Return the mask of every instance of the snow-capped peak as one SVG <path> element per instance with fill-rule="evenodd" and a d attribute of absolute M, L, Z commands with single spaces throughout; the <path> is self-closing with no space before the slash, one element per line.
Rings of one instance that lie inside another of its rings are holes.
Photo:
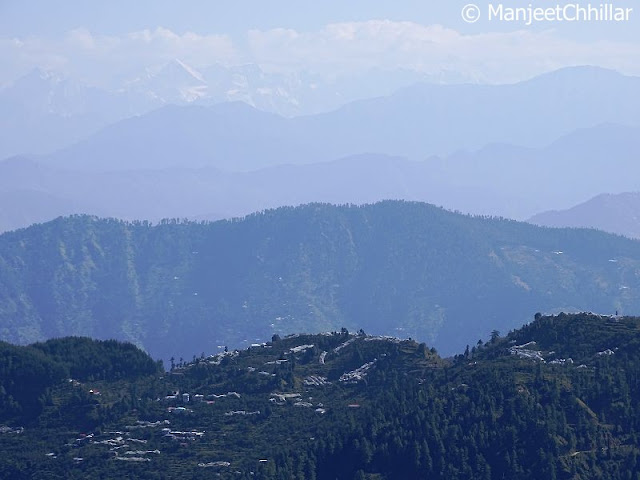
<path fill-rule="evenodd" d="M 186 71 L 187 73 L 199 81 L 203 83 L 207 83 L 206 82 L 202 74 L 179 59 L 175 59 L 171 62 L 176 64 Z"/>

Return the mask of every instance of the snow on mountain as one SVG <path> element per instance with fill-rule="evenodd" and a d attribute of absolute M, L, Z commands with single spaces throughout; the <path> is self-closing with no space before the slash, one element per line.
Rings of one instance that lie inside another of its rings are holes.
<path fill-rule="evenodd" d="M 214 65 L 196 68 L 179 59 L 175 59 L 165 64 L 146 68 L 141 66 L 141 75 L 108 88 L 97 88 L 58 73 L 36 69 L 6 87 L 0 89 L 0 109 L 3 113 L 0 123 L 0 159 L 19 154 L 46 154 L 72 144 L 106 126 L 117 121 L 144 114 L 167 105 L 185 105 L 208 106 L 229 102 L 243 102 L 256 109 L 286 117 L 310 115 L 329 112 L 355 100 L 391 95 L 399 89 L 421 82 L 440 84 L 470 82 L 475 83 L 477 79 L 461 78 L 446 70 L 428 75 L 412 70 L 389 70 L 373 69 L 342 77 L 330 77 L 307 71 L 295 71 L 284 73 L 265 71 L 257 64 L 231 65 Z"/>
<path fill-rule="evenodd" d="M 90 86 L 57 73 L 35 68 L 0 91 L 0 158 L 23 153 L 46 153 L 77 141 L 91 134 L 110 123 L 132 115 L 131 102 L 127 97 Z"/>
<path fill-rule="evenodd" d="M 0 100 L 5 106 L 9 106 L 15 110 L 20 110 L 25 114 L 52 114 L 66 117 L 84 113 L 87 98 L 91 93 L 88 87 L 80 83 L 64 77 L 56 73 L 37 68 L 31 71 L 0 92 Z"/>
<path fill-rule="evenodd" d="M 201 82 L 206 84 L 206 82 L 201 73 L 200 73 L 185 63 L 178 59 L 174 59 L 169 65 L 177 65 L 182 71 L 186 71 L 192 77 Z"/>
<path fill-rule="evenodd" d="M 195 69 L 178 59 L 174 59 L 157 71 L 147 69 L 144 74 L 125 85 L 123 91 L 140 95 L 163 104 L 179 104 L 190 103 L 196 100 L 207 96 L 207 83 L 201 74 Z"/>

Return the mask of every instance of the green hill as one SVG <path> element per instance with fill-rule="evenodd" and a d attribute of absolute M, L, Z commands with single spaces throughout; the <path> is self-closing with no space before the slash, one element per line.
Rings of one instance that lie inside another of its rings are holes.
<path fill-rule="evenodd" d="M 176 358 L 264 341 L 276 333 L 335 330 L 340 327 L 425 341 L 448 355 L 497 329 L 504 332 L 523 324 L 534 312 L 583 311 L 632 313 L 640 310 L 640 243 L 595 231 L 542 228 L 506 220 L 458 215 L 426 204 L 390 201 L 366 206 L 334 206 L 319 204 L 267 211 L 236 220 L 211 223 L 165 222 L 159 225 L 132 223 L 81 216 L 60 219 L 0 236 L 0 339 L 23 344 L 68 335 L 113 338 L 132 342 L 161 359 Z"/>
<path fill-rule="evenodd" d="M 107 380 L 112 381 L 122 379 L 131 380 L 162 372 L 161 365 L 153 361 L 148 355 L 131 344 L 124 343 L 113 340 L 99 341 L 88 338 L 68 337 L 26 346 L 16 346 L 0 341 L 0 421 L 14 418 L 31 419 L 40 414 L 45 406 L 51 403 L 50 389 L 64 380 L 69 379 L 87 381 Z"/>
<path fill-rule="evenodd" d="M 233 478 L 246 479 L 502 479 L 634 479 L 640 476 L 638 437 L 640 430 L 640 318 L 561 314 L 537 318 L 534 322 L 501 338 L 496 332 L 487 343 L 480 342 L 454 358 L 445 361 L 423 343 L 342 331 L 318 335 L 293 335 L 239 351 L 230 351 L 177 364 L 166 374 L 140 371 L 126 380 L 115 377 L 53 382 L 46 390 L 42 411 L 5 418 L 9 426 L 0 427 L 0 478 L 95 479 Z M 85 344 L 71 342 L 69 352 L 86 349 Z M 47 362 L 51 355 L 40 352 Z"/>

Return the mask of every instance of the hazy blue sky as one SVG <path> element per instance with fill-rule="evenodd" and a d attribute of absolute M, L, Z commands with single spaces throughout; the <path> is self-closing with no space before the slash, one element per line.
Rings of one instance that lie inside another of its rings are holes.
<path fill-rule="evenodd" d="M 528 26 L 523 23 L 488 21 L 486 15 L 487 5 L 501 2 L 471 0 L 252 0 L 219 1 L 125 0 L 94 1 L 72 0 L 64 1 L 0 0 L 0 85 L 36 66 L 57 70 L 95 82 L 115 77 L 124 78 L 177 57 L 199 67 L 218 62 L 229 64 L 255 62 L 272 69 L 305 69 L 327 73 L 378 67 L 390 69 L 401 67 L 430 72 L 440 69 L 457 70 L 480 81 L 497 82 L 512 81 L 566 65 L 594 64 L 640 75 L 640 4 L 631 0 L 619 0 L 613 5 L 637 9 L 627 22 L 545 22 Z M 473 1 L 480 7 L 483 17 L 477 23 L 467 24 L 462 20 L 461 7 Z M 529 1 L 511 0 L 503 2 L 505 7 L 529 6 Z M 555 5 L 558 1 L 540 0 L 532 4 L 537 7 Z"/>
<path fill-rule="evenodd" d="M 443 25 L 468 33 L 484 31 L 516 30 L 519 26 L 491 23 L 482 20 L 471 27 L 461 20 L 461 8 L 472 0 L 236 0 L 232 1 L 198 0 L 111 0 L 107 1 L 89 0 L 64 0 L 53 2 L 45 0 L 0 0 L 0 30 L 3 35 L 20 36 L 31 34 L 44 35 L 58 34 L 81 27 L 103 34 L 122 34 L 137 30 L 162 26 L 180 33 L 191 31 L 202 34 L 214 32 L 242 36 L 250 29 L 292 28 L 304 30 L 316 30 L 329 23 L 381 19 Z M 620 0 L 613 4 L 622 7 L 638 7 L 639 18 L 626 24 L 562 25 L 561 30 L 568 36 L 636 40 L 640 39 L 640 5 L 632 0 Z M 505 6 L 522 7 L 531 4 L 535 6 L 548 6 L 569 3 L 550 0 L 527 1 L 512 0 L 503 2 Z M 502 2 L 474 1 L 477 5 L 498 4 Z M 549 28 L 541 24 L 537 29 Z M 594 0 L 594 6 L 602 3 Z"/>

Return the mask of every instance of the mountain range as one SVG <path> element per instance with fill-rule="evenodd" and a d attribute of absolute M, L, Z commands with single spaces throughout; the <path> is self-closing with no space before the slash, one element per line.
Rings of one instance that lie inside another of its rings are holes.
<path fill-rule="evenodd" d="M 425 204 L 401 202 L 387 202 L 361 207 L 314 205 L 268 211 L 239 220 L 208 223 L 163 222 L 156 226 L 139 221 L 133 224 L 78 215 L 0 235 L 0 338 L 12 342 L 25 343 L 66 335 L 82 335 L 131 341 L 160 358 L 260 342 L 276 333 L 363 328 L 370 333 L 408 336 L 425 341 L 446 354 L 485 337 L 494 329 L 506 331 L 526 321 L 535 312 L 588 310 L 607 313 L 636 311 L 640 306 L 636 271 L 640 266 L 640 243 L 600 232 L 543 228 L 512 221 L 459 215 Z"/>
<path fill-rule="evenodd" d="M 626 236 L 630 238 L 640 238 L 640 192 L 626 192 L 618 194 L 601 194 L 585 202 L 568 209 L 543 212 L 532 217 L 529 222 L 539 225 L 553 227 L 593 228 L 608 232 Z"/>
<path fill-rule="evenodd" d="M 288 118 L 255 109 L 244 102 L 228 102 L 211 106 L 198 106 L 197 92 L 206 91 L 197 81 L 207 80 L 206 92 L 216 80 L 222 85 L 239 75 L 265 77 L 255 66 L 232 71 L 221 67 L 199 71 L 177 61 L 137 79 L 123 94 L 150 92 L 145 102 L 179 101 L 167 92 L 186 92 L 193 97 L 189 106 L 170 105 L 133 118 L 121 120 L 55 152 L 36 156 L 18 156 L 0 162 L 0 232 L 74 213 L 155 221 L 165 218 L 216 219 L 245 215 L 261 209 L 312 202 L 365 203 L 388 199 L 420 200 L 468 213 L 526 219 L 541 212 L 569 208 L 603 192 L 614 194 L 639 190 L 636 157 L 640 149 L 638 107 L 631 99 L 639 97 L 639 79 L 592 67 L 563 69 L 519 84 L 494 86 L 417 84 L 388 96 L 353 102 L 329 113 Z M 67 80 L 37 72 L 0 94 L 13 107 L 53 116 L 55 126 L 71 133 L 67 123 L 99 109 L 92 94 Z M 33 98 L 32 104 L 14 100 L 28 96 L 31 84 L 53 88 L 53 94 Z M 102 98 L 102 104 L 113 108 L 111 115 L 125 103 Z M 19 128 L 33 137 L 31 143 L 45 147 L 33 129 Z M 21 122 L 12 117 L 3 134 L 13 138 L 12 128 Z M 89 130 L 97 126 L 87 116 L 81 123 Z M 163 93 L 159 91 L 161 85 L 181 86 Z"/>
<path fill-rule="evenodd" d="M 291 72 L 287 74 L 267 73 L 255 64 L 228 66 L 217 64 L 198 70 L 178 59 L 155 68 L 146 68 L 138 75 L 110 85 L 92 85 L 79 78 L 41 69 L 32 70 L 0 90 L 0 109 L 4 112 L 0 124 L 0 158 L 21 154 L 44 154 L 74 143 L 116 121 L 144 114 L 166 105 L 193 105 L 210 106 L 218 103 L 240 101 L 259 109 L 289 117 L 294 115 L 311 114 L 333 110 L 353 100 L 389 94 L 400 88 L 423 80 L 438 83 L 465 80 L 445 72 L 435 77 L 404 70 L 391 71 L 371 70 L 359 75 L 328 78 L 307 72 Z"/>
<path fill-rule="evenodd" d="M 421 84 L 401 90 L 389 96 L 352 102 L 328 113 L 288 118 L 259 111 L 242 102 L 221 104 L 210 107 L 184 106 L 168 106 L 141 116 L 120 121 L 78 143 L 41 158 L 42 162 L 60 167 L 98 171 L 209 166 L 234 171 L 248 171 L 275 165 L 315 163 L 368 152 L 404 156 L 412 160 L 422 160 L 436 154 L 447 155 L 462 150 L 476 150 L 495 143 L 536 147 L 542 147 L 579 129 L 608 123 L 640 127 L 640 106 L 632 100 L 640 97 L 640 78 L 624 76 L 611 71 L 589 67 L 576 67 L 555 72 L 513 85 L 445 85 Z"/>
<path fill-rule="evenodd" d="M 157 221 L 163 218 L 185 218 L 211 220 L 241 216 L 267 208 L 316 202 L 341 203 L 367 203 L 388 199 L 399 199 L 424 201 L 462 212 L 525 219 L 539 212 L 560 208 L 567 208 L 591 198 L 596 191 L 621 192 L 637 190 L 640 173 L 635 160 L 640 149 L 638 128 L 608 124 L 577 131 L 541 148 L 529 148 L 494 144 L 474 152 L 461 152 L 445 157 L 433 157 L 420 161 L 412 161 L 406 158 L 374 154 L 363 154 L 315 164 L 274 166 L 247 172 L 226 171 L 213 167 L 189 168 L 185 167 L 143 168 L 150 153 L 139 152 L 126 171 L 102 163 L 103 172 L 57 167 L 54 162 L 18 157 L 0 162 L 0 196 L 5 207 L 0 211 L 0 232 L 74 213 L 84 213 L 132 220 L 139 219 Z"/>

